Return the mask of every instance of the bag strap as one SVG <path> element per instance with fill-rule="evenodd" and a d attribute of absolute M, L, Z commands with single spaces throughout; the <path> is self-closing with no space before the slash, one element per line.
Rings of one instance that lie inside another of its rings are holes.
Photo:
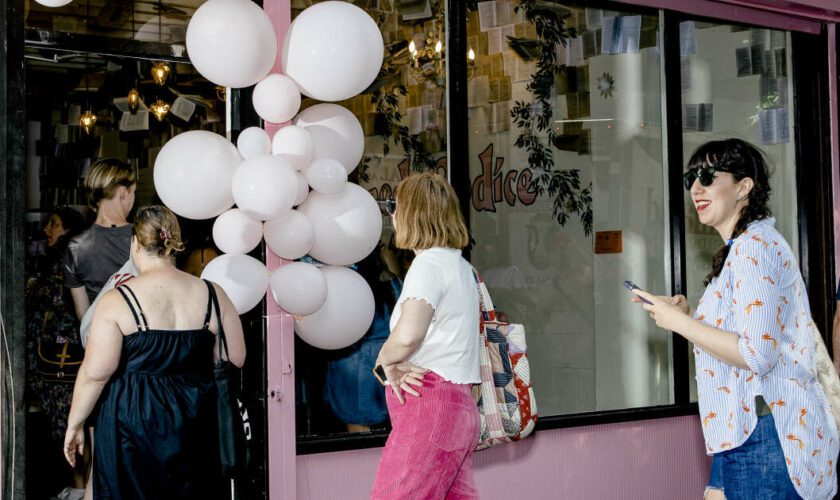
<path fill-rule="evenodd" d="M 229 356 L 228 347 L 221 319 L 220 307 L 215 289 L 212 283 L 207 280 L 203 280 L 208 287 L 210 304 L 211 303 L 216 313 L 218 332 L 217 336 L 219 344 L 219 357 L 218 362 L 229 361 Z M 224 352 L 224 358 L 221 356 Z"/>
<path fill-rule="evenodd" d="M 116 288 L 123 297 L 134 317 L 139 332 L 140 331 L 148 330 L 148 323 L 136 297 L 129 287 L 127 285 L 123 285 Z M 134 304 L 126 292 L 127 290 L 133 300 L 138 303 L 136 309 Z M 139 310 L 139 317 L 138 314 L 138 308 Z"/>
<path fill-rule="evenodd" d="M 495 312 L 492 300 L 486 287 L 477 270 L 472 266 L 472 272 L 477 286 L 479 297 L 479 302 L 481 317 L 484 321 L 491 321 L 495 320 Z"/>

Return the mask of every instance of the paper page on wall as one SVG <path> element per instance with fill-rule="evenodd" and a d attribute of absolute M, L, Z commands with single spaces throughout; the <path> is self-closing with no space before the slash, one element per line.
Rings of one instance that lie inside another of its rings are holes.
<path fill-rule="evenodd" d="M 496 18 L 496 0 L 490 1 L 478 2 L 477 7 L 478 5 L 479 27 L 480 31 L 484 32 L 497 25 Z"/>
<path fill-rule="evenodd" d="M 81 105 L 70 105 L 68 111 L 68 126 L 79 126 L 79 122 L 81 114 Z"/>
<path fill-rule="evenodd" d="M 713 131 L 713 103 L 704 103 L 698 105 L 698 121 L 697 130 L 702 131 Z"/>
<path fill-rule="evenodd" d="M 759 111 L 759 129 L 760 141 L 762 145 L 777 144 L 785 144 L 789 142 L 789 132 L 788 107 L 765 110 Z"/>
<path fill-rule="evenodd" d="M 505 51 L 502 53 L 504 72 L 504 74 L 509 75 L 514 75 L 515 73 L 517 61 L 519 58 L 511 51 Z"/>
<path fill-rule="evenodd" d="M 489 96 L 489 75 L 482 75 L 469 80 L 469 85 L 471 85 L 468 91 L 470 106 L 480 106 L 488 102 Z"/>
<path fill-rule="evenodd" d="M 482 135 L 487 134 L 489 129 L 488 124 L 488 114 L 487 110 L 491 107 L 487 105 L 481 105 L 483 106 L 474 107 L 469 109 L 469 124 L 472 133 Z"/>
<path fill-rule="evenodd" d="M 423 112 L 422 107 L 410 107 L 407 111 L 407 118 L 408 124 L 409 134 L 413 135 L 418 134 L 423 131 Z"/>
<path fill-rule="evenodd" d="M 495 15 L 495 26 L 505 25 L 511 22 L 513 18 L 513 8 L 508 0 L 498 0 L 494 3 L 496 4 Z"/>
<path fill-rule="evenodd" d="M 681 75 L 681 91 L 684 93 L 690 91 L 692 88 L 692 80 L 693 76 L 692 67 L 692 62 L 691 57 L 681 57 L 680 63 Z"/>
<path fill-rule="evenodd" d="M 501 53 L 503 49 L 504 45 L 503 46 L 504 40 L 501 33 L 501 28 L 492 28 L 487 30 L 488 38 L 488 53 L 491 54 Z"/>
<path fill-rule="evenodd" d="M 736 76 L 739 77 L 751 76 L 753 74 L 751 58 L 751 50 L 747 47 L 744 47 L 735 49 Z"/>
<path fill-rule="evenodd" d="M 683 129 L 687 131 L 698 131 L 698 104 L 684 104 L 683 109 Z"/>
<path fill-rule="evenodd" d="M 117 97 L 113 99 L 113 104 L 117 107 L 120 112 L 130 112 L 131 110 L 129 103 L 128 97 Z M 147 110 L 149 109 L 145 104 L 141 98 L 138 102 L 138 109 Z"/>
<path fill-rule="evenodd" d="M 618 18 L 610 17 L 606 17 L 602 19 L 601 34 L 601 54 L 612 54 L 616 53 L 614 48 L 616 45 L 614 38 L 614 30 L 615 30 Z"/>
<path fill-rule="evenodd" d="M 180 95 L 173 103 L 170 112 L 174 115 L 185 121 L 189 121 L 195 110 L 196 104 Z"/>
<path fill-rule="evenodd" d="M 119 126 L 119 130 L 125 132 L 140 131 L 149 129 L 149 112 L 144 110 L 139 110 L 133 114 L 129 112 L 123 112 L 121 118 Z"/>
<path fill-rule="evenodd" d="M 515 71 L 512 80 L 515 82 L 521 82 L 526 81 L 530 79 L 532 74 L 535 70 L 535 63 L 529 62 L 524 61 L 517 57 L 515 65 Z"/>
<path fill-rule="evenodd" d="M 618 18 L 619 22 L 619 28 L 617 40 L 617 45 L 615 53 L 627 54 L 638 53 L 640 44 L 642 16 L 623 16 Z"/>
<path fill-rule="evenodd" d="M 594 29 L 602 26 L 603 10 L 587 7 L 585 9 L 585 20 L 587 29 Z"/>
<path fill-rule="evenodd" d="M 55 138 L 58 144 L 67 144 L 69 141 L 69 129 L 68 125 L 60 124 L 55 126 Z"/>
<path fill-rule="evenodd" d="M 584 32 L 582 36 L 583 50 L 583 57 L 587 58 L 600 54 L 600 46 L 601 41 L 600 34 L 601 29 L 597 30 Z"/>
<path fill-rule="evenodd" d="M 508 37 L 515 37 L 515 24 L 507 24 L 500 27 L 503 47 L 507 48 Z"/>
<path fill-rule="evenodd" d="M 695 23 L 692 21 L 685 21 L 680 24 L 680 56 L 686 56 L 696 54 L 695 33 Z"/>
<path fill-rule="evenodd" d="M 488 122 L 488 128 L 490 133 L 496 133 L 509 130 L 510 126 L 509 108 L 507 100 L 503 102 L 497 102 L 492 104 L 490 108 L 490 116 Z"/>
<path fill-rule="evenodd" d="M 567 57 L 566 66 L 581 66 L 584 64 L 583 39 L 579 36 L 570 41 L 567 49 Z"/>

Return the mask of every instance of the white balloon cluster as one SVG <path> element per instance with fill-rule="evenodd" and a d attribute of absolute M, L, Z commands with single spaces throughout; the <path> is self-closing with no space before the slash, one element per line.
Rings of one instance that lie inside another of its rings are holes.
<path fill-rule="evenodd" d="M 276 36 L 267 15 L 249 0 L 208 0 L 196 11 L 187 29 L 187 46 L 192 63 L 205 78 L 217 84 L 232 87 L 256 85 L 253 96 L 254 109 L 267 122 L 282 123 L 294 120 L 271 137 L 262 128 L 254 127 L 241 131 L 235 147 L 223 137 L 206 131 L 186 131 L 165 144 L 154 163 L 154 182 L 161 200 L 178 215 L 193 219 L 217 218 L 212 229 L 215 243 L 225 254 L 209 262 L 201 276 L 221 285 L 241 314 L 257 306 L 270 285 L 273 298 L 282 308 L 296 316 L 295 329 L 300 337 L 317 348 L 338 349 L 356 342 L 368 330 L 374 315 L 374 298 L 369 286 L 358 273 L 345 267 L 364 259 L 375 247 L 381 235 L 382 219 L 376 202 L 366 190 L 346 180 L 364 155 L 364 131 L 355 116 L 342 106 L 330 103 L 314 104 L 298 114 L 302 94 L 324 101 L 344 100 L 364 90 L 377 77 L 384 51 L 380 30 L 368 14 L 348 2 L 324 1 L 304 10 L 287 30 L 282 50 L 283 74 L 268 74 L 277 56 Z M 264 238 L 271 252 L 289 261 L 308 255 L 326 265 L 322 267 L 302 262 L 286 263 L 270 275 L 263 263 L 247 255 Z"/>

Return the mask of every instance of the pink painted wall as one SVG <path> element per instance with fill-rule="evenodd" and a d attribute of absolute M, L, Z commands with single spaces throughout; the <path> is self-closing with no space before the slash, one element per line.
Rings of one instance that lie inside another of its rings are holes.
<path fill-rule="evenodd" d="M 702 498 L 710 462 L 705 456 L 700 423 L 696 416 L 680 417 L 546 431 L 540 432 L 522 442 L 498 446 L 475 454 L 476 480 L 482 500 L 525 498 L 540 499 L 577 498 L 639 500 Z M 297 500 L 325 500 L 329 499 L 358 500 L 369 498 L 381 449 L 373 449 L 297 456 Z"/>

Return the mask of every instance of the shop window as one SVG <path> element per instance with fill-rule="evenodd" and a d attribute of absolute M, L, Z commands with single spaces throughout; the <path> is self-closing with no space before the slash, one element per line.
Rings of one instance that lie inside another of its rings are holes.
<path fill-rule="evenodd" d="M 367 189 L 378 201 L 392 199 L 397 182 L 416 171 L 434 170 L 444 176 L 448 175 L 447 150 L 447 47 L 445 2 L 434 0 L 403 2 L 383 0 L 358 4 L 378 23 L 386 46 L 382 69 L 374 82 L 362 94 L 338 103 L 353 112 L 362 125 L 365 136 L 365 154 L 349 180 Z M 380 316 L 383 302 L 388 307 L 393 304 L 400 280 L 408 269 L 412 255 L 393 248 L 391 218 L 383 216 L 383 231 L 380 245 L 368 258 L 354 267 L 370 284 L 376 298 L 378 313 L 373 325 L 362 340 L 345 349 L 330 351 L 316 349 L 296 337 L 297 433 L 300 438 L 362 432 L 383 433 L 389 427 L 382 389 L 371 372 L 378 352 L 389 332 L 387 319 Z M 292 2 L 292 20 L 304 9 Z M 304 97 L 302 109 L 318 102 Z"/>
<path fill-rule="evenodd" d="M 772 170 L 770 207 L 776 220 L 776 227 L 789 243 L 795 254 L 799 255 L 798 207 L 796 175 L 796 154 L 794 140 L 794 108 L 790 34 L 784 31 L 725 24 L 685 21 L 680 24 L 683 131 L 683 157 L 687 160 L 696 148 L 707 141 L 729 137 L 738 137 L 757 145 L 764 153 Z M 710 270 L 713 256 L 723 244 L 720 235 L 713 229 L 700 223 L 689 194 L 685 192 L 684 198 L 686 219 L 685 248 L 687 275 L 687 295 L 691 304 L 696 305 L 704 290 L 703 280 Z M 690 355 L 691 399 L 696 402 L 696 384 L 694 380 L 694 356 Z"/>
<path fill-rule="evenodd" d="M 467 30 L 469 45 L 476 55 L 468 76 L 471 187 L 470 224 L 476 243 L 471 256 L 489 288 L 497 310 L 505 313 L 511 322 L 525 323 L 532 376 L 541 416 L 546 416 L 660 405 L 672 403 L 671 334 L 656 327 L 622 287 L 623 280 L 631 280 L 642 288 L 664 295 L 670 289 L 669 236 L 667 229 L 667 178 L 663 160 L 663 131 L 659 16 L 654 12 L 610 11 L 586 7 L 582 2 L 551 3 L 552 9 L 528 9 L 524 2 L 517 12 L 512 2 L 481 2 L 469 15 Z"/>

